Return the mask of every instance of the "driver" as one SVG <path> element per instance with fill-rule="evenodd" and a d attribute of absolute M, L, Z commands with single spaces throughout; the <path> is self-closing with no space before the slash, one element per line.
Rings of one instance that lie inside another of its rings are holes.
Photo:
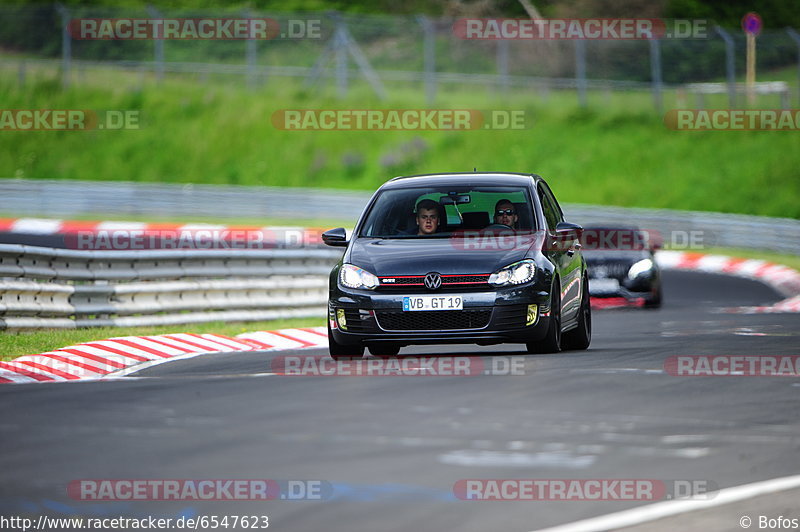
<path fill-rule="evenodd" d="M 425 236 L 437 233 L 440 223 L 439 205 L 434 201 L 429 199 L 424 199 L 417 204 L 416 213 L 416 222 L 418 226 L 418 236 Z"/>
<path fill-rule="evenodd" d="M 502 199 L 496 203 L 495 210 L 495 223 L 509 226 L 513 229 L 517 229 L 518 217 L 515 205 L 510 200 Z"/>

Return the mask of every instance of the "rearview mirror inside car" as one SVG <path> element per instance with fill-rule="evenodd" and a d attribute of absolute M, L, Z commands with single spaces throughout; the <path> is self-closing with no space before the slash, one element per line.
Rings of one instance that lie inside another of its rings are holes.
<path fill-rule="evenodd" d="M 439 202 L 439 203 L 443 205 L 466 204 L 471 202 L 471 198 L 469 194 L 462 194 L 458 195 L 441 196 Z"/>

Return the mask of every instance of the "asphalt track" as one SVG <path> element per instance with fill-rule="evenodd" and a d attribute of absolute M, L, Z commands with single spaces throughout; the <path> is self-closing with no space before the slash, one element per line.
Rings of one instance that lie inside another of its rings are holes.
<path fill-rule="evenodd" d="M 647 504 L 643 501 L 461 501 L 453 495 L 453 485 L 461 479 L 617 479 L 696 480 L 720 489 L 800 472 L 799 379 L 790 377 L 675 377 L 663 372 L 664 360 L 673 355 L 799 355 L 800 314 L 741 315 L 719 312 L 724 307 L 767 304 L 781 298 L 761 283 L 709 274 L 670 271 L 664 275 L 665 301 L 663 308 L 606 310 L 594 313 L 594 338 L 589 351 L 527 356 L 517 346 L 485 347 L 463 346 L 406 348 L 401 354 L 469 354 L 491 365 L 492 355 L 524 356 L 524 375 L 458 377 L 304 377 L 267 375 L 277 354 L 261 352 L 211 355 L 156 366 L 116 381 L 1 386 L 0 515 L 158 516 L 269 515 L 271 531 L 529 531 Z M 325 501 L 87 502 L 69 499 L 65 487 L 75 479 L 249 479 L 253 478 L 323 480 L 333 495 Z M 712 520 L 694 521 L 691 514 L 682 517 L 680 529 L 739 530 L 739 508 L 722 508 Z"/>

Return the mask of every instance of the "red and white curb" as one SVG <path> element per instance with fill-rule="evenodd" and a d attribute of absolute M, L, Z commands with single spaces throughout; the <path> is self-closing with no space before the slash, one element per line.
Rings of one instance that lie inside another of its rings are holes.
<path fill-rule="evenodd" d="M 327 347 L 327 327 L 308 328 L 250 332 L 231 337 L 214 334 L 188 334 L 184 333 L 153 336 L 133 336 L 113 338 L 66 347 L 35 355 L 25 355 L 6 362 L 0 361 L 0 383 L 50 382 L 109 378 L 109 376 L 118 376 L 169 360 L 175 360 L 213 353 L 261 350 L 282 350 Z M 761 281 L 790 297 L 770 306 L 725 308 L 727 312 L 752 313 L 800 312 L 800 273 L 788 267 L 754 259 L 740 259 L 724 256 L 668 251 L 660 251 L 657 255 L 658 264 L 665 269 L 687 270 L 738 276 Z M 615 305 L 600 305 L 607 309 Z"/>
<path fill-rule="evenodd" d="M 80 344 L 35 355 L 25 355 L 6 362 L 0 361 L 0 383 L 56 382 L 60 381 L 91 380 L 120 376 L 160 363 L 214 353 L 237 352 L 260 350 L 279 350 L 313 348 L 328 348 L 326 327 L 297 329 L 286 329 L 245 333 L 235 337 L 213 334 L 189 334 L 183 333 L 153 336 L 136 336 L 120 337 Z"/>
<path fill-rule="evenodd" d="M 657 263 L 664 269 L 686 270 L 735 276 L 760 281 L 772 287 L 788 298 L 771 305 L 726 308 L 724 312 L 749 314 L 760 313 L 793 313 L 800 312 L 800 272 L 789 267 L 757 259 L 744 259 L 718 255 L 671 251 L 659 251 L 656 255 Z"/>

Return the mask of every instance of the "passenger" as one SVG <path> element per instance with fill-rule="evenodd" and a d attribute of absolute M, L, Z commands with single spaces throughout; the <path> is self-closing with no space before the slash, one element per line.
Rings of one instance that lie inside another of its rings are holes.
<path fill-rule="evenodd" d="M 517 229 L 518 219 L 518 215 L 516 211 L 516 207 L 510 200 L 502 199 L 496 203 L 495 212 L 495 223 L 509 226 L 513 229 Z"/>
<path fill-rule="evenodd" d="M 438 231 L 440 223 L 439 205 L 435 201 L 428 199 L 424 199 L 417 204 L 416 211 L 416 221 L 418 228 L 417 236 L 423 236 L 432 235 Z"/>

